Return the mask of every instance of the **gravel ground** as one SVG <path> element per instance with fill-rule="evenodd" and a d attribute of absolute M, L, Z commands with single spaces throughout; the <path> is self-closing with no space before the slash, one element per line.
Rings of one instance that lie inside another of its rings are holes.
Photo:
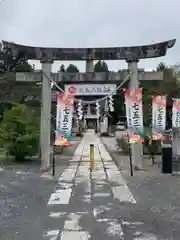
<path fill-rule="evenodd" d="M 129 208 L 127 215 L 130 221 L 135 220 L 143 223 L 143 227 L 144 231 L 155 234 L 157 240 L 180 240 L 180 230 L 179 225 L 180 219 L 180 187 L 180 177 L 169 174 L 162 174 L 160 169 L 157 164 L 152 167 L 151 164 L 142 171 L 136 171 L 133 177 L 131 177 L 127 168 L 128 157 L 120 156 L 115 149 L 114 144 L 115 140 L 108 138 L 103 138 L 102 140 L 113 159 L 116 163 L 125 179 L 129 188 L 131 191 L 137 202 L 136 207 L 135 205 L 134 209 Z M 146 239 L 152 239 L 150 238 L 143 238 Z M 127 164 L 123 164 L 124 161 Z"/>
<path fill-rule="evenodd" d="M 48 225 L 48 217 L 47 202 L 51 193 L 52 193 L 57 182 L 57 180 L 52 178 L 49 174 L 42 174 L 40 171 L 40 164 L 37 160 L 37 162 L 31 162 L 24 164 L 19 164 L 8 166 L 1 166 L 0 171 L 0 239 L 3 240 L 38 240 L 42 239 L 43 234 L 44 230 Z M 63 156 L 56 156 L 56 161 L 57 165 L 56 172 L 56 178 L 60 175 L 68 165 L 69 159 L 73 154 L 80 140 L 78 137 L 72 140 L 73 145 L 71 147 L 65 150 Z"/>

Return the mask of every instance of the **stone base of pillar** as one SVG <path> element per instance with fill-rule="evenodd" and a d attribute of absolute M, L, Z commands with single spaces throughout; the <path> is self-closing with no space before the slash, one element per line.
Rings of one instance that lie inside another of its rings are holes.
<path fill-rule="evenodd" d="M 108 117 L 105 117 L 104 120 L 104 132 L 108 132 Z"/>
<path fill-rule="evenodd" d="M 131 145 L 132 153 L 131 151 L 132 157 L 132 162 L 134 170 L 139 170 L 143 168 L 143 155 L 142 146 L 144 145 L 140 144 L 133 144 Z"/>
<path fill-rule="evenodd" d="M 51 165 L 47 166 L 49 167 L 41 167 L 40 170 L 42 173 L 47 172 L 51 169 Z"/>

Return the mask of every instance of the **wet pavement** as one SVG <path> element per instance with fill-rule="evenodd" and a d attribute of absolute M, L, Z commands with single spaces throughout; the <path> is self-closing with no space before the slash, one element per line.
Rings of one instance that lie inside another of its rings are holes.
<path fill-rule="evenodd" d="M 87 131 L 80 143 L 76 142 L 77 149 L 74 148 L 69 155 L 66 153 L 62 156 L 56 159 L 56 175 L 54 180 L 49 174 L 41 174 L 37 167 L 25 169 L 20 167 L 0 169 L 0 188 L 1 192 L 0 197 L 0 239 L 5 240 L 22 240 L 26 239 L 43 240 L 68 240 L 72 239 L 77 240 L 121 239 L 130 240 L 179 240 L 180 232 L 179 224 L 180 220 L 180 193 L 179 189 L 180 181 L 180 176 L 163 175 L 157 172 L 148 176 L 148 171 L 144 174 L 138 173 L 134 177 L 130 177 L 127 171 L 120 172 L 115 163 L 116 154 L 111 154 L 112 148 L 108 148 L 110 155 L 105 148 L 111 146 L 107 143 L 105 147 L 100 138 L 91 131 Z M 94 144 L 94 168 L 90 172 L 90 144 Z M 118 161 L 121 156 L 117 155 Z"/>

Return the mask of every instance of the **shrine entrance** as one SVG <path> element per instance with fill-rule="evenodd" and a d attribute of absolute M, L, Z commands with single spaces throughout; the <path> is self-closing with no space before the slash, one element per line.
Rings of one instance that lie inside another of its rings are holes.
<path fill-rule="evenodd" d="M 74 107 L 74 112 L 73 116 L 74 120 L 76 119 L 77 120 L 72 123 L 76 124 L 77 129 L 77 133 L 78 132 L 80 128 L 87 129 L 94 129 L 98 131 L 100 131 L 100 124 L 102 120 L 103 122 L 104 112 L 109 110 L 108 109 L 108 103 L 106 100 L 107 97 L 111 95 L 116 93 L 117 84 L 91 84 L 93 83 L 86 84 L 88 83 L 84 84 L 79 83 L 77 84 L 71 84 L 65 85 L 65 94 L 70 95 L 74 95 L 76 99 Z M 75 126 L 72 127 L 75 128 Z"/>
<path fill-rule="evenodd" d="M 97 120 L 95 119 L 86 119 L 86 123 L 87 129 L 96 129 L 97 127 Z"/>

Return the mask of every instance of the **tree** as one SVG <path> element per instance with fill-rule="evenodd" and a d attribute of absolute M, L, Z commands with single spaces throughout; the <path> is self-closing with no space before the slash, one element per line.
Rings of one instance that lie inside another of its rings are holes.
<path fill-rule="evenodd" d="M 32 66 L 21 56 L 23 54 L 19 53 L 20 54 L 16 57 L 13 57 L 11 50 L 7 49 L 0 51 L 0 73 L 15 72 L 33 72 L 34 70 Z"/>
<path fill-rule="evenodd" d="M 98 61 L 94 66 L 94 72 L 108 72 L 108 68 L 107 64 L 103 61 Z"/>
<path fill-rule="evenodd" d="M 160 71 L 163 72 L 164 79 L 163 81 L 159 81 L 156 83 L 150 85 L 150 86 L 144 82 L 145 83 L 141 83 L 143 90 L 143 112 L 144 124 L 145 126 L 149 126 L 152 122 L 152 96 L 155 95 L 166 95 L 167 97 L 167 106 L 172 106 L 172 98 L 175 97 L 179 97 L 180 95 L 180 85 L 176 77 L 173 76 L 173 70 L 172 68 L 167 66 L 163 63 L 160 63 L 157 67 L 156 71 Z"/>
<path fill-rule="evenodd" d="M 163 71 L 169 68 L 164 64 L 166 63 L 160 62 L 157 67 L 156 70 L 157 71 Z"/>
<path fill-rule="evenodd" d="M 79 69 L 77 68 L 78 67 L 72 64 L 69 64 L 67 68 L 66 67 L 66 72 L 71 73 L 78 73 L 79 71 Z"/>
<path fill-rule="evenodd" d="M 37 118 L 36 118 L 30 108 L 22 104 L 17 104 L 19 105 L 15 105 L 9 110 L 4 113 L 3 119 L 0 126 L 0 139 L 7 154 L 8 155 L 14 156 L 16 161 L 24 161 L 26 156 L 31 156 L 35 155 L 38 151 L 39 139 L 39 122 Z"/>
<path fill-rule="evenodd" d="M 176 64 L 172 66 L 173 76 L 178 80 L 176 81 L 180 82 L 180 65 L 178 64 Z"/>
<path fill-rule="evenodd" d="M 33 72 L 34 70 L 32 66 L 27 62 L 25 61 L 26 62 L 18 61 L 16 65 L 15 66 L 15 72 Z"/>
<path fill-rule="evenodd" d="M 63 72 L 65 72 L 65 66 L 62 64 L 59 69 L 58 72 L 58 73 Z"/>

